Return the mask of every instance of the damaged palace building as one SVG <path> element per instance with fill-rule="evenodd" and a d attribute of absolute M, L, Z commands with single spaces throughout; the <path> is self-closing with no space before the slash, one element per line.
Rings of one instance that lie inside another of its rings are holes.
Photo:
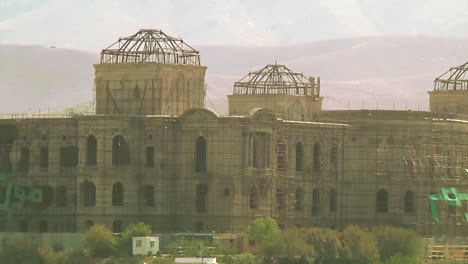
<path fill-rule="evenodd" d="M 434 223 L 429 204 L 429 195 L 440 193 L 442 187 L 454 187 L 461 192 L 468 192 L 468 64 L 453 68 L 437 79 L 430 94 L 430 111 L 349 110 L 323 111 L 320 93 L 320 78 L 307 77 L 280 64 L 272 64 L 250 73 L 233 85 L 233 94 L 229 96 L 229 115 L 220 116 L 204 107 L 206 67 L 201 64 L 199 52 L 180 39 L 174 38 L 158 30 L 143 29 L 131 36 L 120 39 L 101 53 L 100 63 L 95 66 L 95 113 L 64 116 L 39 115 L 2 117 L 0 121 L 0 173 L 1 179 L 0 232 L 81 232 L 94 224 L 104 224 L 119 233 L 129 224 L 141 221 L 152 226 L 155 232 L 242 232 L 254 218 L 271 217 L 282 226 L 317 226 L 341 229 L 350 224 L 369 226 L 382 224 L 408 227 L 426 235 L 451 234 L 468 234 L 467 205 L 455 206 L 441 201 L 437 203 L 440 224 Z"/>

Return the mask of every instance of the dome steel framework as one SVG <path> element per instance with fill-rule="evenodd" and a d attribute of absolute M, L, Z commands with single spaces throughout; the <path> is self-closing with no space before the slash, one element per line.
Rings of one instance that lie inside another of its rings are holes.
<path fill-rule="evenodd" d="M 100 62 L 102 64 L 129 63 L 160 63 L 177 64 L 200 65 L 200 59 L 199 52 L 186 43 L 181 39 L 172 37 L 157 29 L 142 29 L 130 36 L 121 38 L 107 48 L 102 50 Z"/>
<path fill-rule="evenodd" d="M 252 95 L 259 94 L 285 94 L 296 95 L 319 96 L 320 79 L 317 80 L 317 84 L 315 84 L 315 79 L 313 78 L 307 79 L 302 73 L 294 72 L 283 65 L 279 65 L 275 63 L 267 65 L 259 71 L 253 71 L 235 83 L 233 94 L 248 94 Z"/>
<path fill-rule="evenodd" d="M 468 91 L 468 62 L 467 62 L 459 66 L 450 68 L 450 69 L 434 80 L 434 91 Z"/>

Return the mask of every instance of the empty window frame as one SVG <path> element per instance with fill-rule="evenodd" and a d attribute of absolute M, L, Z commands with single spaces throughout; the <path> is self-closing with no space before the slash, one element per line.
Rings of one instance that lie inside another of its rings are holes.
<path fill-rule="evenodd" d="M 87 139 L 86 158 L 86 165 L 89 166 L 96 166 L 97 164 L 97 138 L 93 135 L 89 135 Z"/>
<path fill-rule="evenodd" d="M 124 202 L 124 193 L 123 184 L 119 182 L 113 185 L 112 192 L 112 205 L 115 206 L 122 206 Z"/>
<path fill-rule="evenodd" d="M 94 183 L 89 181 L 86 181 L 81 184 L 81 190 L 82 202 L 84 207 L 94 207 L 96 204 L 96 187 Z"/>
<path fill-rule="evenodd" d="M 313 162 L 312 167 L 313 165 L 313 172 L 320 172 L 321 170 L 321 148 L 319 143 L 315 143 L 313 149 Z"/>
<path fill-rule="evenodd" d="M 320 213 L 320 190 L 317 188 L 316 187 L 313 191 L 312 196 L 312 208 L 311 215 L 314 216 L 318 216 Z"/>
<path fill-rule="evenodd" d="M 130 152 L 128 144 L 124 137 L 120 135 L 118 135 L 113 138 L 112 145 L 112 165 L 115 166 L 124 166 L 130 164 Z"/>
<path fill-rule="evenodd" d="M 207 206 L 206 204 L 207 202 L 208 186 L 204 184 L 197 184 L 196 187 L 196 200 L 195 198 L 196 211 L 199 213 L 203 213 L 207 212 Z"/>
<path fill-rule="evenodd" d="M 60 158 L 59 156 L 60 167 L 76 168 L 78 165 L 78 159 L 79 153 L 78 148 L 73 146 L 68 146 L 70 147 L 64 147 L 60 148 L 60 154 L 59 152 Z"/>
<path fill-rule="evenodd" d="M 155 150 L 153 146 L 150 146 L 146 147 L 146 152 L 145 150 L 146 155 L 146 159 L 145 166 L 149 168 L 154 168 L 155 164 Z"/>
<path fill-rule="evenodd" d="M 147 185 L 143 187 L 143 193 L 142 191 L 144 205 L 149 206 L 154 206 L 155 204 L 155 187 L 152 185 Z"/>
<path fill-rule="evenodd" d="M 412 213 L 415 211 L 414 200 L 414 192 L 412 191 L 408 191 L 405 193 L 404 200 L 404 209 L 405 213 Z"/>
<path fill-rule="evenodd" d="M 303 147 L 303 143 L 301 142 L 297 142 L 296 145 L 296 171 L 298 172 L 302 172 L 304 168 L 303 167 L 303 152 L 304 154 Z"/>
<path fill-rule="evenodd" d="M 49 148 L 47 147 L 41 147 L 40 150 L 40 160 L 39 164 L 41 169 L 47 169 L 49 165 Z"/>
<path fill-rule="evenodd" d="M 298 211 L 302 211 L 303 209 L 304 196 L 304 192 L 302 188 L 298 188 L 296 189 L 295 198 L 295 210 Z"/>
<path fill-rule="evenodd" d="M 196 147 L 195 156 L 196 154 L 195 163 L 196 161 L 195 168 L 195 172 L 198 173 L 206 173 L 207 163 L 207 152 L 206 139 L 201 136 L 196 139 Z"/>
<path fill-rule="evenodd" d="M 381 213 L 389 212 L 388 211 L 388 194 L 386 190 L 382 189 L 376 193 L 376 212 Z"/>
<path fill-rule="evenodd" d="M 249 208 L 252 209 L 257 209 L 258 207 L 258 199 L 257 190 L 255 186 L 252 186 L 249 192 Z"/>

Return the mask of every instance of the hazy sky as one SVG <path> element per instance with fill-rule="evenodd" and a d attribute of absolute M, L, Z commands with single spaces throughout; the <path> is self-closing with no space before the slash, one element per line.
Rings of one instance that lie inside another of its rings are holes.
<path fill-rule="evenodd" d="M 375 35 L 397 35 L 418 34 L 442 36 L 468 36 L 468 0 L 287 0 L 127 0 L 0 0 L 0 43 L 29 44 L 85 49 L 93 51 L 97 51 L 108 46 L 120 36 L 126 36 L 135 32 L 140 28 L 159 28 L 171 35 L 181 37 L 191 44 L 276 45 L 307 42 L 325 39 Z"/>

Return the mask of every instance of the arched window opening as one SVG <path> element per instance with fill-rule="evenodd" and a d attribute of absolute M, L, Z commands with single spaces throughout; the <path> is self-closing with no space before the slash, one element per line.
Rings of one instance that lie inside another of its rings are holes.
<path fill-rule="evenodd" d="M 258 168 L 263 169 L 269 167 L 270 160 L 269 157 L 269 138 L 266 132 L 256 132 L 251 134 L 252 160 L 252 165 L 254 168 Z"/>
<path fill-rule="evenodd" d="M 319 143 L 315 143 L 313 149 L 313 172 L 320 172 L 321 170 L 321 150 L 320 145 Z"/>
<path fill-rule="evenodd" d="M 113 138 L 112 147 L 112 165 L 115 166 L 124 166 L 129 164 L 130 162 L 130 152 L 128 144 L 123 136 L 119 135 L 118 135 Z"/>
<path fill-rule="evenodd" d="M 58 207 L 64 207 L 66 206 L 68 201 L 67 188 L 66 186 L 58 186 L 55 191 L 55 195 L 56 199 L 55 199 L 57 208 Z"/>
<path fill-rule="evenodd" d="M 298 172 L 302 172 L 303 170 L 303 146 L 302 142 L 298 142 L 296 145 L 296 171 Z"/>
<path fill-rule="evenodd" d="M 333 190 L 330 190 L 329 205 L 329 211 L 332 213 L 336 212 L 337 206 L 337 193 L 335 189 L 331 189 Z"/>
<path fill-rule="evenodd" d="M 201 136 L 196 139 L 196 162 L 195 169 L 196 173 L 206 173 L 207 163 L 207 156 L 206 139 Z"/>
<path fill-rule="evenodd" d="M 95 223 L 91 220 L 87 220 L 85 223 L 85 228 L 87 229 L 91 228 L 94 224 Z"/>
<path fill-rule="evenodd" d="M 312 216 L 318 216 L 320 213 L 320 192 L 318 188 L 316 188 L 313 190 L 312 205 L 312 213 L 311 211 Z"/>
<path fill-rule="evenodd" d="M 383 190 L 379 190 L 376 195 L 376 212 L 381 213 L 389 212 L 388 211 L 388 196 L 387 191 L 382 189 Z"/>
<path fill-rule="evenodd" d="M 96 188 L 94 183 L 92 182 L 86 181 L 81 184 L 81 191 L 83 206 L 86 207 L 94 207 L 96 204 Z"/>
<path fill-rule="evenodd" d="M 89 166 L 96 166 L 97 164 L 97 139 L 95 136 L 91 135 L 87 137 L 86 161 L 86 165 Z"/>
<path fill-rule="evenodd" d="M 41 147 L 40 150 L 40 168 L 43 169 L 47 169 L 49 164 L 49 148 L 47 147 Z"/>
<path fill-rule="evenodd" d="M 122 224 L 120 220 L 115 220 L 113 223 L 113 233 L 121 233 L 122 231 Z"/>
<path fill-rule="evenodd" d="M 18 223 L 18 226 L 19 232 L 28 232 L 28 221 L 24 219 L 22 221 L 21 219 Z"/>
<path fill-rule="evenodd" d="M 48 225 L 47 221 L 43 220 L 42 219 L 39 223 L 39 233 L 47 233 L 48 231 Z"/>
<path fill-rule="evenodd" d="M 43 186 L 41 187 L 42 191 L 42 202 L 39 206 L 43 209 L 45 209 L 52 205 L 52 204 L 54 200 L 54 191 L 53 187 L 49 186 Z"/>
<path fill-rule="evenodd" d="M 23 173 L 27 173 L 29 171 L 30 153 L 29 148 L 27 147 L 22 147 L 21 150 L 20 160 L 18 164 L 18 166 L 19 172 Z"/>
<path fill-rule="evenodd" d="M 147 168 L 154 168 L 155 164 L 155 150 L 153 146 L 149 146 L 147 147 L 146 148 L 146 160 L 145 164 Z"/>
<path fill-rule="evenodd" d="M 332 144 L 332 146 L 330 150 L 330 167 L 333 172 L 336 172 L 338 167 L 338 148 L 337 144 Z"/>
<path fill-rule="evenodd" d="M 408 191 L 405 193 L 404 202 L 404 211 L 407 213 L 412 213 L 415 211 L 414 202 L 414 194 L 412 191 Z"/>
<path fill-rule="evenodd" d="M 154 206 L 155 204 L 155 187 L 152 185 L 147 185 L 143 187 L 143 194 L 144 204 L 147 206 Z"/>
<path fill-rule="evenodd" d="M 14 140 L 15 139 L 8 139 L 4 141 L 0 140 L 0 173 L 8 173 L 12 171 L 12 164 L 10 158 L 10 154 Z"/>
<path fill-rule="evenodd" d="M 113 185 L 112 194 L 112 205 L 115 206 L 122 206 L 124 202 L 124 192 L 122 183 L 118 182 L 120 183 L 116 183 Z"/>
<path fill-rule="evenodd" d="M 78 166 L 78 162 L 79 152 L 78 147 L 72 146 L 68 146 L 70 147 L 64 147 L 60 148 L 60 158 L 59 156 L 60 167 L 75 168 Z"/>
<path fill-rule="evenodd" d="M 254 185 L 250 190 L 249 193 L 249 208 L 252 209 L 257 209 L 258 207 L 258 202 L 257 191 Z"/>
<path fill-rule="evenodd" d="M 304 196 L 304 192 L 302 188 L 298 188 L 296 189 L 295 198 L 295 210 L 298 211 L 302 211 L 303 209 Z"/>
<path fill-rule="evenodd" d="M 196 189 L 196 209 L 198 213 L 203 213 L 207 212 L 207 208 L 206 203 L 207 200 L 208 186 L 204 184 L 197 184 Z"/>

